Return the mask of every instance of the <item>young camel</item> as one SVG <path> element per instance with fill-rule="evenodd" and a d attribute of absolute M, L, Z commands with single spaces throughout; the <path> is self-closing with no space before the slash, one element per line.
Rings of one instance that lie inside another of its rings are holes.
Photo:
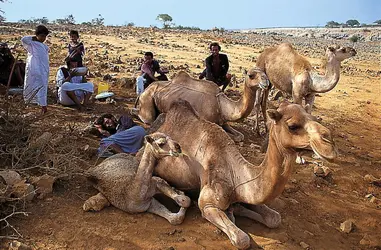
<path fill-rule="evenodd" d="M 326 50 L 326 69 L 324 77 L 312 72 L 312 67 L 308 60 L 302 56 L 288 43 L 283 43 L 277 46 L 265 49 L 257 59 L 256 66 L 265 72 L 269 79 L 270 83 L 274 85 L 277 89 L 281 90 L 292 96 L 294 103 L 302 105 L 303 98 L 305 100 L 305 104 L 308 105 L 307 112 L 311 113 L 315 98 L 315 93 L 324 93 L 333 89 L 338 83 L 340 76 L 340 70 L 341 62 L 346 59 L 355 56 L 357 52 L 352 47 L 328 47 Z M 263 104 L 256 106 L 257 117 L 261 107 L 263 115 L 266 123 L 265 113 L 269 89 L 261 90 L 262 97 L 257 99 Z"/>
<path fill-rule="evenodd" d="M 237 102 L 230 99 L 221 91 L 217 85 L 212 82 L 204 80 L 200 80 L 192 78 L 185 72 L 181 72 L 170 82 L 154 82 L 141 94 L 137 103 L 138 108 L 134 111 L 139 118 L 145 123 L 150 124 L 155 120 L 160 113 L 167 113 L 172 103 L 180 99 L 187 100 L 202 118 L 214 123 L 221 125 L 232 137 L 236 141 L 243 141 L 244 135 L 230 127 L 227 122 L 234 122 L 246 117 L 249 115 L 253 108 L 255 99 L 255 94 L 258 88 L 267 88 L 269 83 L 266 75 L 260 70 L 256 68 L 252 68 L 247 73 L 242 97 Z"/>
<path fill-rule="evenodd" d="M 336 150 L 329 130 L 314 120 L 300 105 L 284 103 L 276 110 L 271 109 L 267 112 L 271 121 L 269 128 L 269 145 L 263 162 L 258 166 L 251 164 L 242 156 L 232 140 L 219 126 L 199 118 L 189 103 L 182 101 L 174 103 L 168 113 L 160 115 L 165 117 L 164 122 L 159 126 L 158 131 L 168 134 L 181 144 L 184 153 L 183 157 L 172 158 L 162 158 L 155 169 L 155 173 L 173 186 L 181 190 L 200 190 L 198 205 L 204 217 L 224 232 L 229 238 L 234 246 L 241 249 L 249 248 L 250 240 L 248 235 L 236 226 L 227 214 L 227 209 L 233 207 L 233 213 L 253 219 L 271 228 L 279 226 L 281 219 L 280 214 L 265 205 L 282 193 L 292 171 L 292 166 L 295 161 L 297 151 L 312 150 L 321 157 L 327 159 L 332 159 L 336 157 Z M 245 207 L 239 203 L 246 203 Z"/>
<path fill-rule="evenodd" d="M 145 137 L 146 143 L 143 154 L 139 164 L 133 155 L 123 153 L 115 155 L 107 159 L 97 166 L 89 170 L 89 174 L 88 178 L 99 192 L 97 195 L 93 196 L 86 200 L 83 206 L 83 211 L 99 211 L 110 204 L 124 211 L 131 213 L 149 212 L 165 218 L 172 224 L 176 225 L 181 223 L 185 216 L 186 208 L 190 206 L 190 199 L 180 191 L 174 189 L 165 181 L 159 177 L 153 177 L 152 173 L 158 160 L 170 156 L 178 157 L 181 153 L 180 145 L 164 134 L 158 132 Z M 162 193 L 171 198 L 181 207 L 178 213 L 173 213 L 160 203 L 153 197 L 156 193 Z"/>

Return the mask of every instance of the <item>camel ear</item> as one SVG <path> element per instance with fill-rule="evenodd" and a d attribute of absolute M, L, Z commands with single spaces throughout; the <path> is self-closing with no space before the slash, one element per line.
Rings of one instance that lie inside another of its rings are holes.
<path fill-rule="evenodd" d="M 333 47 L 328 47 L 327 49 L 332 52 L 336 51 L 335 50 L 335 48 Z"/>
<path fill-rule="evenodd" d="M 154 141 L 154 140 L 150 135 L 146 135 L 145 137 L 145 141 L 150 144 L 152 145 Z"/>
<path fill-rule="evenodd" d="M 282 113 L 281 115 L 277 110 L 273 109 L 269 109 L 268 111 L 267 109 L 267 113 L 268 117 L 274 122 L 275 125 L 282 117 Z"/>

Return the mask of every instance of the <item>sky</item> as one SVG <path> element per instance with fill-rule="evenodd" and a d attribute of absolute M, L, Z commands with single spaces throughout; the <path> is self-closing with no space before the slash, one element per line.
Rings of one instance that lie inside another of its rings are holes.
<path fill-rule="evenodd" d="M 381 0 L 260 0 L 224 0 L 218 1 L 196 0 L 189 1 L 183 0 L 110 0 L 106 1 L 88 0 L 66 0 L 62 1 L 52 0 L 8 0 L 4 3 L 0 3 L 0 7 L 5 13 L 6 21 L 15 22 L 21 19 L 39 18 L 46 17 L 50 20 L 54 20 L 58 18 L 63 18 L 70 14 L 74 16 L 77 23 L 89 21 L 101 14 L 106 25 L 122 25 L 132 22 L 137 26 L 147 27 L 153 25 L 160 27 L 161 23 L 155 19 L 160 14 L 167 14 L 171 16 L 175 25 L 190 26 L 208 29 L 215 27 L 222 27 L 226 29 L 241 29 L 275 27 L 297 27 L 324 26 L 328 21 L 345 22 L 350 19 L 355 19 L 362 23 L 369 24 L 381 19 Z"/>

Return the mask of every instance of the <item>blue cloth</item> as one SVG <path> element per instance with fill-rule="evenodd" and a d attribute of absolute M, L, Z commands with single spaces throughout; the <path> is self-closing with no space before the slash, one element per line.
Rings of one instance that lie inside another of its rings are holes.
<path fill-rule="evenodd" d="M 98 151 L 101 155 L 110 145 L 115 144 L 119 146 L 124 152 L 129 153 L 137 153 L 140 148 L 142 147 L 143 143 L 144 137 L 146 133 L 143 127 L 139 126 L 134 126 L 130 128 L 125 130 L 118 130 L 118 132 L 106 138 L 103 138 L 100 143 L 100 146 L 98 150 Z"/>

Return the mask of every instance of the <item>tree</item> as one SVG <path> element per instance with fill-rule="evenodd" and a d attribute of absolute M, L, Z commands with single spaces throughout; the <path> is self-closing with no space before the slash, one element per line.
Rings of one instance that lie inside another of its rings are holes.
<path fill-rule="evenodd" d="M 98 16 L 98 17 L 91 20 L 92 25 L 99 26 L 105 25 L 104 24 L 104 19 L 100 13 Z"/>
<path fill-rule="evenodd" d="M 341 25 L 337 22 L 333 21 L 330 21 L 324 26 L 329 28 L 336 27 L 340 26 Z"/>
<path fill-rule="evenodd" d="M 377 20 L 372 23 L 375 23 L 381 25 L 381 19 L 379 20 Z"/>
<path fill-rule="evenodd" d="M 75 23 L 75 19 L 73 15 L 71 14 L 65 17 L 65 19 L 66 23 L 69 24 L 74 25 Z"/>
<path fill-rule="evenodd" d="M 168 24 L 173 20 L 171 16 L 167 14 L 159 14 L 156 19 L 157 20 L 163 23 L 163 28 L 169 28 L 170 25 Z"/>
<path fill-rule="evenodd" d="M 349 20 L 345 23 L 348 25 L 352 27 L 356 25 L 360 25 L 359 21 L 352 19 L 350 20 Z"/>

